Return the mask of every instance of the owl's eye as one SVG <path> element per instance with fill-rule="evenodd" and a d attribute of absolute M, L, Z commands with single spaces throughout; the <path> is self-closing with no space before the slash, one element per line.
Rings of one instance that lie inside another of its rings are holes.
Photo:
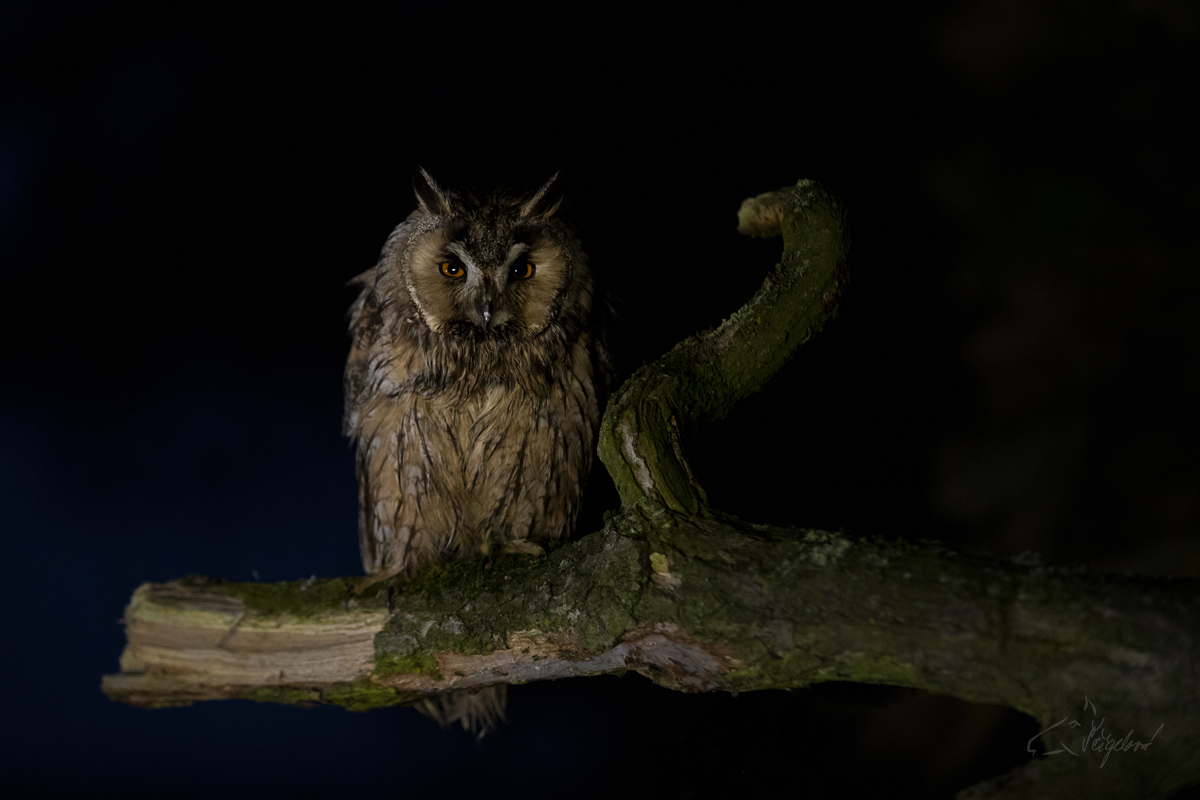
<path fill-rule="evenodd" d="M 510 273 L 512 279 L 520 280 L 524 280 L 533 276 L 535 272 L 535 268 L 532 262 L 525 261 L 514 265 Z"/>
<path fill-rule="evenodd" d="M 440 263 L 440 270 L 445 277 L 454 278 L 460 278 L 465 276 L 465 268 L 460 264 L 454 261 L 447 260 Z"/>

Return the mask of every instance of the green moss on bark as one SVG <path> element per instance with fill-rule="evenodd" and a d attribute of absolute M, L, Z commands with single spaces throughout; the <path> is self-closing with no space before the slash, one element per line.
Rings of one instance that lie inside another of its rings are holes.
<path fill-rule="evenodd" d="M 241 600 L 248 611 L 260 618 L 289 616 L 301 620 L 328 613 L 343 613 L 351 608 L 364 609 L 378 609 L 386 606 L 386 598 L 356 598 L 352 592 L 355 582 L 354 578 L 336 578 L 326 579 L 310 578 L 302 580 L 272 583 L 248 582 L 218 582 L 222 591 Z"/>
<path fill-rule="evenodd" d="M 375 661 L 374 676 L 381 677 L 402 674 L 411 674 L 424 675 L 436 680 L 442 680 L 437 659 L 432 654 L 422 651 L 411 651 L 404 655 L 398 655 L 386 652 L 381 654 L 377 653 Z"/>
<path fill-rule="evenodd" d="M 244 695 L 244 699 L 256 702 L 266 702 L 308 707 L 321 702 L 321 693 L 319 689 L 303 686 L 286 684 L 284 685 L 274 685 L 257 687 Z"/>
<path fill-rule="evenodd" d="M 322 702 L 343 707 L 350 711 L 359 712 L 411 703 L 418 699 L 417 695 L 374 683 L 366 678 L 350 682 L 340 682 L 329 685 L 321 693 Z"/>

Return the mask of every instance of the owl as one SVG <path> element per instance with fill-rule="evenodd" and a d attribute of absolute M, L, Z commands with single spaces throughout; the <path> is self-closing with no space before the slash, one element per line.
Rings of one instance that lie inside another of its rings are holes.
<path fill-rule="evenodd" d="M 593 282 L 584 253 L 571 230 L 555 216 L 561 200 L 554 176 L 535 194 L 525 196 L 499 191 L 486 196 L 445 192 L 422 169 L 413 182 L 419 207 L 388 237 L 376 266 L 352 279 L 362 290 L 350 310 L 351 349 L 346 368 L 344 432 L 354 441 L 359 492 L 359 538 L 368 583 L 397 576 L 407 578 L 436 563 L 506 552 L 540 552 L 543 543 L 570 535 L 594 458 L 604 382 L 611 372 L 602 336 L 593 316 Z M 450 717 L 477 726 L 488 708 L 460 709 L 450 700 L 424 710 L 444 722 Z"/>

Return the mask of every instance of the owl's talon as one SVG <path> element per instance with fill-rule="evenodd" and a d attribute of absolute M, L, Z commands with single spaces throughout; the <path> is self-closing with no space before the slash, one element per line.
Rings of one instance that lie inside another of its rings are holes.
<path fill-rule="evenodd" d="M 537 556 L 544 556 L 546 553 L 545 549 L 539 545 L 526 539 L 514 539 L 505 543 L 503 550 L 506 554 L 521 554 Z"/>
<path fill-rule="evenodd" d="M 374 585 L 390 579 L 394 577 L 403 571 L 403 567 L 393 567 L 393 568 L 368 575 L 358 581 L 354 586 L 352 590 L 354 595 L 361 596 L 365 590 Z"/>
<path fill-rule="evenodd" d="M 357 581 L 353 587 L 352 591 L 355 596 L 361 596 L 364 591 L 371 586 L 379 582 L 381 579 L 376 576 L 368 576 Z"/>

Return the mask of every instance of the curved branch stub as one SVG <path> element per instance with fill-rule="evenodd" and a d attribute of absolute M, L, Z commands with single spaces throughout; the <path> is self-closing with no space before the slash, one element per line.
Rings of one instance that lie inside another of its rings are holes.
<path fill-rule="evenodd" d="M 601 426 L 600 456 L 615 483 L 624 507 L 650 502 L 686 514 L 696 514 L 707 508 L 707 498 L 687 463 L 681 443 L 699 425 L 725 417 L 737 401 L 761 389 L 803 343 L 833 317 L 846 273 L 847 237 L 844 211 L 834 198 L 814 181 L 801 180 L 797 186 L 745 200 L 739 213 L 739 232 L 753 236 L 784 235 L 783 259 L 767 277 L 753 298 L 715 329 L 692 336 L 664 356 L 638 370 L 611 398 Z"/>

